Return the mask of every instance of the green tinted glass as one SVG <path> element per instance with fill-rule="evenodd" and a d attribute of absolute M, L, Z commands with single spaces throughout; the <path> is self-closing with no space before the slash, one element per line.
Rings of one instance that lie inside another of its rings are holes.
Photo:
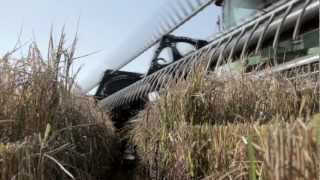
<path fill-rule="evenodd" d="M 227 0 L 224 2 L 223 15 L 223 19 L 225 28 L 227 28 L 241 24 L 244 20 L 253 16 L 262 9 L 269 5 L 272 1 L 273 0 Z"/>

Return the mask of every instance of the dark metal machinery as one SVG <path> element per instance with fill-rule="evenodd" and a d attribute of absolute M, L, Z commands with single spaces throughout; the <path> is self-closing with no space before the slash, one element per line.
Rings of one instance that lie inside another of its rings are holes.
<path fill-rule="evenodd" d="M 150 67 L 146 75 L 149 75 L 181 59 L 183 56 L 177 47 L 177 43 L 184 43 L 193 46 L 196 51 L 209 43 L 204 40 L 196 40 L 191 38 L 174 36 L 172 35 L 165 35 L 160 41 L 159 45 L 154 54 L 153 58 L 152 58 Z M 132 72 L 120 71 L 106 70 L 103 78 L 100 83 L 95 95 L 97 100 L 101 100 L 134 83 L 142 79 L 143 79 L 144 75 L 142 74 Z M 111 110 L 111 114 L 113 122 L 115 122 L 115 126 L 118 128 L 121 128 L 127 120 L 136 115 L 139 110 L 143 109 L 146 102 L 146 98 L 142 97 L 137 99 L 129 104 L 124 104 Z M 164 59 L 159 55 L 166 49 L 170 50 L 171 55 L 172 59 Z M 162 61 L 163 63 L 159 62 Z"/>
<path fill-rule="evenodd" d="M 183 58 L 183 54 L 178 50 L 177 45 L 179 43 L 185 43 L 193 46 L 195 50 L 197 50 L 207 45 L 208 43 L 207 41 L 203 40 L 196 40 L 191 38 L 185 37 L 181 37 L 170 35 L 164 35 L 159 44 L 159 46 L 155 52 L 151 62 L 151 65 L 148 71 L 147 75 L 149 75 L 165 67 L 166 66 Z M 167 60 L 160 57 L 159 58 L 160 53 L 166 48 L 169 48 L 171 55 L 173 60 L 170 62 Z M 160 64 L 160 60 L 161 61 L 165 62 L 162 64 Z"/>

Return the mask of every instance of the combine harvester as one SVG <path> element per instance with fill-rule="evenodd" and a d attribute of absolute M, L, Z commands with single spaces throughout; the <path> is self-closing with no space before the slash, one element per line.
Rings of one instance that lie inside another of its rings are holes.
<path fill-rule="evenodd" d="M 115 123 L 116 127 L 120 128 L 139 111 L 143 109 L 151 94 L 166 88 L 169 82 L 173 82 L 182 77 L 186 77 L 192 73 L 195 67 L 200 64 L 205 64 L 208 71 L 223 74 L 231 71 L 248 73 L 253 71 L 262 76 L 269 72 L 276 73 L 293 72 L 297 69 L 301 70 L 298 76 L 309 76 L 317 78 L 319 70 L 319 0 L 217 0 L 213 1 L 185 0 L 185 4 L 181 3 L 168 16 L 163 18 L 159 24 L 159 30 L 155 33 L 162 38 L 153 38 L 117 68 L 107 70 L 100 84 L 96 95 L 99 100 L 99 105 L 111 111 L 112 119 Z M 223 9 L 222 23 L 224 31 L 212 40 L 204 41 L 168 35 L 207 6 L 213 3 Z M 155 54 L 149 72 L 145 75 L 121 71 L 119 69 L 148 49 L 160 41 L 160 45 Z M 194 46 L 195 51 L 183 56 L 175 46 L 180 42 L 185 42 Z M 169 61 L 158 57 L 166 47 L 170 48 L 173 54 L 173 60 Z M 265 67 L 273 67 L 266 72 Z"/>
<path fill-rule="evenodd" d="M 314 0 L 207 0 L 184 0 L 185 4 L 178 0 L 178 6 L 172 9 L 159 23 L 159 28 L 148 42 L 136 51 L 120 58 L 121 64 L 113 69 L 106 70 L 96 93 L 99 105 L 111 112 L 111 116 L 116 128 L 121 129 L 136 116 L 139 111 L 144 109 L 146 103 L 151 100 L 150 97 L 180 79 L 185 78 L 193 73 L 198 65 L 205 65 L 207 71 L 222 75 L 232 72 L 252 73 L 256 76 L 262 77 L 269 73 L 284 73 L 291 77 L 306 77 L 318 81 L 320 53 L 319 42 L 319 14 L 320 0 Z M 223 8 L 222 23 L 224 31 L 212 40 L 196 40 L 184 37 L 177 37 L 169 34 L 206 7 L 212 3 Z M 155 52 L 149 70 L 146 75 L 118 70 L 156 44 L 160 45 Z M 124 159 L 130 161 L 135 159 L 135 150 L 125 139 L 123 149 Z M 192 46 L 194 50 L 185 55 L 176 47 L 180 43 L 186 43 Z M 173 59 L 164 59 L 159 55 L 166 49 L 170 50 Z"/>

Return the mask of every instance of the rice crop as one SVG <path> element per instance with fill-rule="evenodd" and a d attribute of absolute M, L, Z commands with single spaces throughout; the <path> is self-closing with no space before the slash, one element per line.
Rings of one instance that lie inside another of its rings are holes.
<path fill-rule="evenodd" d="M 31 44 L 27 56 L 18 59 L 14 58 L 13 52 L 7 54 L 0 59 L 0 175 L 1 180 L 15 179 L 20 180 L 40 180 L 73 179 L 89 180 L 104 179 L 113 174 L 114 165 L 119 161 L 118 139 L 108 115 L 103 110 L 98 108 L 93 100 L 84 96 L 74 95 L 73 90 L 75 86 L 75 77 L 71 72 L 71 66 L 75 59 L 77 40 L 76 36 L 69 47 L 66 43 L 65 34 L 62 32 L 58 42 L 56 44 L 52 35 L 49 41 L 48 55 L 44 58 L 35 42 Z"/>
<path fill-rule="evenodd" d="M 261 78 L 239 74 L 225 76 L 207 75 L 203 73 L 195 73 L 188 80 L 184 80 L 168 90 L 161 93 L 160 101 L 149 104 L 148 108 L 137 117 L 139 120 L 131 134 L 132 141 L 136 144 L 141 160 L 140 164 L 141 172 L 151 179 L 248 179 L 252 180 L 261 179 L 320 179 L 319 163 L 320 159 L 318 99 L 319 95 L 317 86 L 307 80 L 299 80 L 305 82 L 295 83 L 283 77 L 273 75 Z"/>

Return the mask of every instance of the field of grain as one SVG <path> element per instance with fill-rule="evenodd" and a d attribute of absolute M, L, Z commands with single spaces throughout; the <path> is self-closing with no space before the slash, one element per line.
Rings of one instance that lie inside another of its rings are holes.
<path fill-rule="evenodd" d="M 70 75 L 70 65 L 73 63 L 77 39 L 75 38 L 71 45 L 67 47 L 64 33 L 62 33 L 59 42 L 55 45 L 53 38 L 50 38 L 48 55 L 42 56 L 35 42 L 30 45 L 28 56 L 18 59 L 14 58 L 13 51 L 0 58 L 0 175 L 1 180 L 15 179 L 20 180 L 38 180 L 75 179 L 88 180 L 105 179 L 113 173 L 114 165 L 119 161 L 119 144 L 117 136 L 107 114 L 96 106 L 95 102 L 91 98 L 75 96 L 72 92 L 75 77 Z"/>
<path fill-rule="evenodd" d="M 243 75 L 234 75 L 226 77 L 209 76 L 202 73 L 197 73 L 187 80 L 181 82 L 167 91 L 162 93 L 159 102 L 152 103 L 146 110 L 137 117 L 139 121 L 132 133 L 132 141 L 136 144 L 140 158 L 140 172 L 149 178 L 158 180 L 163 179 L 245 179 L 253 180 L 262 179 L 298 179 L 315 180 L 320 178 L 320 114 L 318 114 L 319 102 L 319 88 L 306 79 L 298 82 L 292 82 L 282 77 L 270 76 L 262 78 L 256 78 Z"/>

